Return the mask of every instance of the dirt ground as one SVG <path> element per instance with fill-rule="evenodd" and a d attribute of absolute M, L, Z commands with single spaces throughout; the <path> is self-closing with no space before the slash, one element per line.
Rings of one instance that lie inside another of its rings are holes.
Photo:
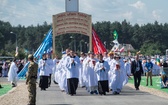
<path fill-rule="evenodd" d="M 27 105 L 28 96 L 27 85 L 26 87 L 25 83 L 18 83 L 18 86 L 9 91 L 7 94 L 0 96 L 0 104 L 3 105 Z"/>

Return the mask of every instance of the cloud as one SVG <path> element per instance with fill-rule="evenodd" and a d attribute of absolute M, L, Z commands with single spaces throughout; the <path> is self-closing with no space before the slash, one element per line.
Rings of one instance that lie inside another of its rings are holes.
<path fill-rule="evenodd" d="M 135 7 L 137 9 L 142 9 L 146 6 L 145 5 L 143 2 L 139 1 L 137 1 L 137 2 L 133 4 L 129 4 L 129 6 Z"/>
<path fill-rule="evenodd" d="M 161 12 L 158 10 L 150 10 L 150 6 L 149 5 L 147 9 L 146 6 L 149 2 L 144 1 L 143 3 L 141 0 L 134 2 L 129 1 L 131 0 L 98 0 L 100 1 L 94 0 L 79 0 L 79 12 L 87 13 L 88 14 L 92 15 L 92 22 L 94 23 L 98 21 L 109 21 L 113 22 L 114 21 L 118 21 L 120 22 L 124 20 L 124 19 L 129 20 L 131 24 L 134 23 L 139 22 L 141 23 L 144 19 L 144 23 L 149 22 L 152 20 L 157 19 L 163 19 Z M 4 21 L 9 21 L 12 25 L 16 26 L 19 24 L 27 26 L 41 24 L 45 21 L 50 24 L 51 22 L 52 24 L 52 15 L 57 14 L 63 12 L 65 12 L 65 0 L 15 0 L 0 0 L 1 1 L 0 6 L 0 19 Z M 167 17 L 165 14 L 165 20 L 163 21 L 167 21 L 166 18 Z M 136 20 L 140 18 L 141 20 Z M 165 10 L 167 9 L 163 9 L 161 10 Z"/>
<path fill-rule="evenodd" d="M 152 13 L 153 18 L 156 20 L 160 20 L 161 16 L 160 15 L 159 16 L 160 12 L 159 10 L 153 10 Z"/>
<path fill-rule="evenodd" d="M 126 19 L 131 20 L 133 17 L 132 13 L 133 14 L 130 10 L 129 12 L 126 12 L 121 15 Z"/>
<path fill-rule="evenodd" d="M 25 0 L 27 1 L 20 0 L 16 1 L 10 0 L 3 0 L 3 4 L 0 4 L 0 8 L 1 18 L 3 21 L 8 21 L 13 25 L 17 25 L 19 24 L 27 26 L 31 25 L 43 24 L 44 21 L 48 21 L 46 22 L 51 23 L 52 21 L 52 15 L 62 12 L 65 12 L 64 6 L 63 5 L 65 4 L 63 0 L 60 0 L 56 2 L 53 2 L 56 0 L 41 0 L 40 2 L 32 0 Z"/>
<path fill-rule="evenodd" d="M 1 0 L 1 6 L 5 6 L 8 2 L 8 0 Z"/>

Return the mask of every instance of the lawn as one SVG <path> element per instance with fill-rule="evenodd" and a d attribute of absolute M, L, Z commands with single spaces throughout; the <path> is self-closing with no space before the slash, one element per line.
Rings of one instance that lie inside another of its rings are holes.
<path fill-rule="evenodd" d="M 10 90 L 12 89 L 11 85 L 7 84 L 9 85 L 2 85 L 3 88 L 0 88 L 0 96 L 5 94 Z"/>
<path fill-rule="evenodd" d="M 165 88 L 161 89 L 160 81 L 160 77 L 158 76 L 154 76 L 152 77 L 153 85 L 153 86 L 148 85 L 147 87 L 146 84 L 146 77 L 144 76 L 142 76 L 141 81 L 141 86 L 142 86 L 155 89 L 165 92 L 167 92 L 168 94 L 168 88 Z M 129 83 L 132 83 L 133 85 L 134 81 L 133 79 L 129 79 Z M 148 79 L 148 84 L 150 84 L 150 80 L 149 82 L 150 79 Z M 131 78 L 133 78 L 132 76 Z"/>

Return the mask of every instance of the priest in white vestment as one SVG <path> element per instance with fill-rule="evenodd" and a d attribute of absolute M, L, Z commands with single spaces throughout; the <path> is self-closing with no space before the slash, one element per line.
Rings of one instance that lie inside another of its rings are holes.
<path fill-rule="evenodd" d="M 16 59 L 14 59 L 11 64 L 9 69 L 8 76 L 8 81 L 11 81 L 12 87 L 16 87 L 17 85 L 18 77 L 17 76 L 18 66 L 17 68 L 17 63 Z"/>

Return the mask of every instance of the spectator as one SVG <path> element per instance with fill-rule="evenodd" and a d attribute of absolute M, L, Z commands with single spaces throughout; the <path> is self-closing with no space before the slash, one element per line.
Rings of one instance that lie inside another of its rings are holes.
<path fill-rule="evenodd" d="M 0 83 L 0 88 L 3 88 L 1 85 Z"/>
<path fill-rule="evenodd" d="M 161 87 L 164 88 L 168 88 L 168 79 L 166 75 L 164 74 L 162 74 L 161 77 Z"/>
<path fill-rule="evenodd" d="M 5 62 L 4 61 L 2 68 L 2 75 L 3 77 L 7 77 L 8 71 L 8 64 Z"/>
<path fill-rule="evenodd" d="M 148 79 L 150 76 L 150 84 L 152 87 L 152 74 L 153 64 L 150 59 L 151 58 L 148 58 L 147 63 L 145 65 L 146 77 L 147 77 L 146 80 L 146 86 L 148 86 Z"/>
<path fill-rule="evenodd" d="M 18 61 L 18 72 L 16 73 L 18 73 L 22 70 L 24 66 L 22 62 L 20 61 Z"/>

